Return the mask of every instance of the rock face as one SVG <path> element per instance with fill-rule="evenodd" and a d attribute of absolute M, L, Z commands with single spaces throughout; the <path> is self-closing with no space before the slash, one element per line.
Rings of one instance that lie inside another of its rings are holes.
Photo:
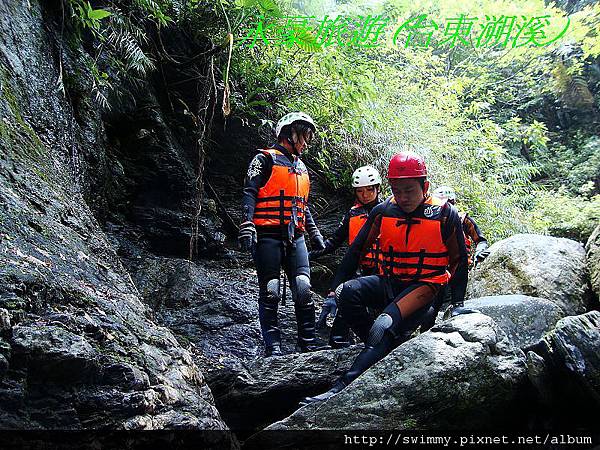
<path fill-rule="evenodd" d="M 325 402 L 303 407 L 287 418 L 270 426 L 266 430 L 321 429 L 454 429 L 498 427 L 508 419 L 515 419 L 518 412 L 514 404 L 526 379 L 525 355 L 515 348 L 492 319 L 481 314 L 469 314 L 456 317 L 403 344 L 365 373 L 343 391 Z"/>
<path fill-rule="evenodd" d="M 467 294 L 469 298 L 508 294 L 520 294 L 547 299 L 559 306 L 567 315 L 584 313 L 591 305 L 591 292 L 587 275 L 584 248 L 580 243 L 568 239 L 528 234 L 519 234 L 493 244 L 490 248 L 490 255 L 476 270 L 470 273 Z"/>
<path fill-rule="evenodd" d="M 600 297 L 600 225 L 598 225 L 590 237 L 585 247 L 592 288 L 597 298 Z"/>
<path fill-rule="evenodd" d="M 542 374 L 546 379 L 551 378 L 551 382 L 539 383 L 544 385 L 547 390 L 541 390 L 541 396 L 545 398 L 551 397 L 565 416 L 578 417 L 586 415 L 591 411 L 596 411 L 600 406 L 600 312 L 593 311 L 582 315 L 569 317 L 560 320 L 553 331 L 547 334 L 539 347 L 534 351 L 543 357 L 546 366 Z M 591 422 L 597 414 L 592 414 L 588 418 Z"/>
<path fill-rule="evenodd" d="M 565 316 L 563 311 L 555 304 L 547 300 L 523 295 L 502 295 L 477 298 L 467 301 L 466 306 L 478 310 L 482 313 L 493 318 L 498 325 L 508 336 L 517 347 L 524 348 L 536 344 L 548 332 L 553 329 L 557 321 Z"/>
<path fill-rule="evenodd" d="M 79 111 L 86 119 L 80 124 L 66 98 L 57 94 L 56 81 L 62 74 L 59 70 L 52 39 L 52 23 L 44 23 L 45 14 L 52 14 L 33 0 L 25 9 L 20 2 L 9 0 L 0 3 L 0 151 L 0 399 L 0 429 L 53 428 L 71 429 L 94 428 L 134 429 L 180 428 L 225 429 L 209 389 L 190 352 L 181 346 L 170 331 L 150 319 L 151 314 L 98 224 L 82 192 L 91 186 L 81 182 L 81 159 L 102 161 L 103 130 L 99 111 Z M 71 64 L 75 54 L 64 55 L 64 65 Z"/>
<path fill-rule="evenodd" d="M 258 289 L 255 272 L 248 260 L 215 261 L 195 263 L 180 259 L 157 257 L 144 253 L 139 259 L 130 254 L 123 259 L 146 303 L 152 307 L 159 322 L 194 344 L 202 359 L 201 363 L 204 371 L 223 368 L 231 363 L 234 368 L 238 359 L 246 363 L 263 356 L 264 348 L 258 318 Z M 295 353 L 297 333 L 293 303 L 288 287 L 286 305 L 279 305 L 278 314 L 284 352 Z M 317 295 L 313 295 L 319 312 L 322 299 Z"/>
<path fill-rule="evenodd" d="M 298 402 L 306 396 L 315 395 L 329 388 L 350 366 L 354 358 L 359 352 L 363 345 L 357 345 L 349 348 L 336 350 L 324 350 L 310 353 L 289 355 L 263 359 L 242 365 L 237 372 L 226 370 L 209 373 L 208 380 L 219 410 L 230 427 L 235 430 L 258 430 L 278 419 L 292 413 L 298 406 Z"/>

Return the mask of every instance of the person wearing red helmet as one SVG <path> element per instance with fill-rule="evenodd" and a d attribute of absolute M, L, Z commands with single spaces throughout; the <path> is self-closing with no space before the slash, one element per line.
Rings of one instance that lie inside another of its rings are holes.
<path fill-rule="evenodd" d="M 332 283 L 332 289 L 339 289 L 338 301 L 340 311 L 357 336 L 365 343 L 365 347 L 356 358 L 347 372 L 337 380 L 330 390 L 320 395 L 304 399 L 302 404 L 325 400 L 339 392 L 360 375 L 401 343 L 405 341 L 427 316 L 439 291 L 453 276 L 466 281 L 466 277 L 459 275 L 467 272 L 467 256 L 462 228 L 457 210 L 449 203 L 439 198 L 428 195 L 427 169 L 423 157 L 413 152 L 403 152 L 393 156 L 389 164 L 388 177 L 393 195 L 372 210 L 365 224 L 343 258 Z M 378 274 L 352 279 L 362 254 L 369 251 L 375 239 L 379 239 Z M 453 291 L 452 301 L 454 308 L 462 307 L 466 286 L 464 282 Z M 367 312 L 368 307 L 383 311 L 374 321 Z"/>

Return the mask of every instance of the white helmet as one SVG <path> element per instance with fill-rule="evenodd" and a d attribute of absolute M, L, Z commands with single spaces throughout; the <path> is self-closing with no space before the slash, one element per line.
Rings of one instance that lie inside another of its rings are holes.
<path fill-rule="evenodd" d="M 379 172 L 374 167 L 370 166 L 362 166 L 354 171 L 352 178 L 352 187 L 354 188 L 374 185 L 381 184 L 382 181 Z"/>
<path fill-rule="evenodd" d="M 456 194 L 454 190 L 450 187 L 448 186 L 439 186 L 432 194 L 443 199 L 446 199 L 450 201 L 456 201 Z"/>
<path fill-rule="evenodd" d="M 316 131 L 316 127 L 312 118 L 307 114 L 303 112 L 291 112 L 282 117 L 276 124 L 275 134 L 278 139 L 282 129 L 282 128 L 293 123 L 297 121 L 302 121 L 308 123 L 312 127 L 313 131 Z"/>

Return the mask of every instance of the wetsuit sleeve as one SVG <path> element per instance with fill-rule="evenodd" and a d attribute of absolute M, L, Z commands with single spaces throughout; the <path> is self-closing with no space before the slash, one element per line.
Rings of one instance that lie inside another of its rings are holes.
<path fill-rule="evenodd" d="M 335 290 L 339 285 L 354 277 L 360 261 L 365 254 L 369 251 L 371 247 L 375 242 L 379 234 L 381 220 L 381 216 L 383 209 L 383 205 L 379 205 L 370 212 L 366 222 L 353 242 L 348 249 L 339 266 L 331 286 L 331 290 Z"/>
<path fill-rule="evenodd" d="M 321 236 L 321 240 L 322 238 L 321 234 L 314 220 L 310 211 L 309 207 L 307 206 L 305 210 L 306 230 L 311 240 L 315 239 L 317 236 Z"/>
<path fill-rule="evenodd" d="M 445 213 L 447 214 L 442 235 L 445 243 L 448 249 L 449 257 L 449 271 L 451 276 L 450 283 L 452 295 L 452 303 L 456 304 L 464 301 L 468 278 L 468 261 L 463 231 L 457 210 L 452 205 L 447 204 Z"/>
<path fill-rule="evenodd" d="M 262 153 L 259 153 L 254 157 L 250 163 L 247 174 L 245 178 L 244 187 L 242 197 L 242 221 L 252 221 L 256 204 L 256 200 L 259 189 L 264 186 L 270 177 L 273 165 L 272 160 Z"/>
<path fill-rule="evenodd" d="M 466 215 L 463 225 L 463 230 L 465 234 L 471 238 L 471 240 L 477 244 L 483 241 L 487 242 L 487 240 L 482 234 L 480 230 L 474 220 L 470 217 Z"/>
<path fill-rule="evenodd" d="M 333 235 L 325 241 L 325 248 L 322 254 L 327 254 L 331 253 L 341 246 L 347 239 L 349 234 L 349 211 L 343 217 Z"/>

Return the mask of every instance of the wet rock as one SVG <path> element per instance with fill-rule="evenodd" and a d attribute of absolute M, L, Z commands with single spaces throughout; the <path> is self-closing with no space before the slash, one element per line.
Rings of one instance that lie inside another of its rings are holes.
<path fill-rule="evenodd" d="M 533 385 L 538 396 L 538 401 L 545 406 L 551 406 L 554 402 L 554 395 L 552 389 L 552 382 L 548 367 L 544 359 L 536 353 L 530 350 L 527 354 L 527 372 L 528 378 L 532 385 Z"/>
<path fill-rule="evenodd" d="M 49 380 L 60 383 L 89 382 L 93 373 L 99 368 L 94 364 L 98 356 L 93 348 L 86 339 L 60 327 L 46 324 L 27 326 L 18 326 L 13 330 L 12 341 L 13 358 L 20 360 L 22 365 L 26 366 L 31 373 L 31 377 L 41 377 L 45 380 Z"/>
<path fill-rule="evenodd" d="M 519 294 L 547 299 L 559 306 L 567 314 L 576 314 L 585 312 L 591 305 L 591 293 L 587 276 L 584 247 L 579 243 L 568 239 L 528 234 L 519 234 L 493 244 L 490 248 L 490 255 L 475 271 L 470 272 L 467 294 L 469 298 L 509 294 Z"/>
<path fill-rule="evenodd" d="M 208 380 L 218 408 L 228 425 L 235 430 L 257 430 L 271 423 L 278 418 L 284 417 L 294 411 L 298 406 L 298 402 L 306 396 L 315 395 L 329 388 L 350 366 L 354 358 L 359 352 L 362 346 L 358 345 L 346 349 L 332 350 L 325 350 L 309 353 L 288 355 L 262 359 L 246 364 L 241 364 L 236 372 L 226 371 L 211 373 Z"/>
<path fill-rule="evenodd" d="M 554 330 L 547 334 L 542 342 L 534 351 L 544 358 L 548 374 L 546 378 L 552 378 L 544 384 L 553 394 L 554 405 L 563 417 L 567 418 L 576 423 L 578 419 L 591 421 L 590 411 L 597 410 L 600 406 L 600 312 L 592 311 L 583 315 L 567 317 L 559 321 Z"/>
<path fill-rule="evenodd" d="M 32 1 L 25 8 L 19 1 L 0 1 L 0 114 L 2 118 L 0 179 L 0 307 L 9 312 L 13 328 L 3 330 L 0 353 L 5 361 L 0 388 L 0 429 L 66 429 L 99 428 L 123 429 L 130 419 L 142 415 L 158 418 L 150 426 L 186 426 L 220 430 L 227 428 L 217 412 L 210 391 L 190 352 L 182 347 L 170 331 L 151 320 L 151 311 L 144 303 L 93 213 L 102 208 L 106 156 L 105 135 L 100 108 L 90 108 L 90 97 L 79 99 L 79 106 L 69 103 L 72 97 L 56 94 L 56 81 L 63 72 L 57 65 L 84 68 L 88 60 L 83 49 L 74 50 L 53 40 L 60 35 L 60 21 L 44 20 L 60 13 L 60 6 Z M 191 420 L 164 419 L 178 415 L 196 418 Z M 62 47 L 61 57 L 51 58 Z"/>
<path fill-rule="evenodd" d="M 0 379 L 2 378 L 7 371 L 9 367 L 8 361 L 7 360 L 4 355 L 0 354 Z"/>
<path fill-rule="evenodd" d="M 263 356 L 264 350 L 258 317 L 258 289 L 255 271 L 250 268 L 236 266 L 235 262 L 221 261 L 201 261 L 197 263 L 179 259 L 156 257 L 145 253 L 142 257 L 125 260 L 140 293 L 155 312 L 159 321 L 187 341 L 193 344 L 196 352 L 200 356 L 198 362 L 204 371 L 218 370 L 230 365 L 234 369 L 237 360 L 250 361 Z M 286 305 L 279 305 L 279 324 L 282 336 L 283 352 L 295 353 L 297 335 L 294 308 L 288 287 Z M 322 301 L 319 295 L 314 295 L 319 312 Z"/>
<path fill-rule="evenodd" d="M 10 314 L 7 309 L 1 308 L 0 309 L 0 331 L 10 329 L 11 327 L 11 319 Z"/>
<path fill-rule="evenodd" d="M 517 347 L 524 348 L 534 345 L 543 337 L 545 333 L 553 329 L 557 321 L 566 315 L 557 305 L 545 299 L 538 298 L 521 295 L 501 295 L 476 298 L 466 302 L 466 306 L 477 310 L 486 315 L 492 317 L 499 326 L 504 331 Z"/>
<path fill-rule="evenodd" d="M 600 225 L 598 225 L 588 240 L 585 247 L 592 288 L 597 298 L 600 297 Z"/>
<path fill-rule="evenodd" d="M 490 317 L 479 314 L 469 314 L 456 317 L 406 342 L 366 372 L 342 392 L 326 401 L 301 408 L 287 418 L 270 426 L 265 430 L 329 429 L 453 429 L 498 427 L 518 419 L 522 406 L 518 402 L 519 394 L 526 380 L 525 355 L 513 346 L 506 336 Z"/>

